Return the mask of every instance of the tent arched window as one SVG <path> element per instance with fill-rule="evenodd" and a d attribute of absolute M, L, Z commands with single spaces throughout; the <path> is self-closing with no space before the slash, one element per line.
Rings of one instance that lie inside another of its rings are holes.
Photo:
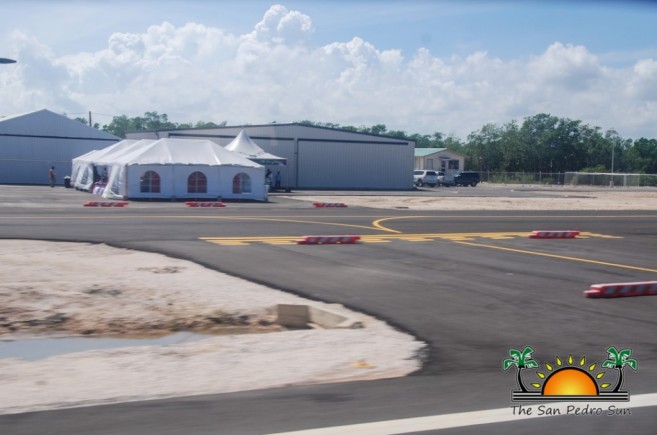
<path fill-rule="evenodd" d="M 201 171 L 196 171 L 189 175 L 188 180 L 188 185 L 187 189 L 188 193 L 207 193 L 207 178 Z"/>
<path fill-rule="evenodd" d="M 154 171 L 145 171 L 140 178 L 140 192 L 145 193 L 160 193 L 160 177 L 158 173 Z"/>
<path fill-rule="evenodd" d="M 245 173 L 239 173 L 233 177 L 233 193 L 251 193 L 251 179 L 249 175 Z"/>

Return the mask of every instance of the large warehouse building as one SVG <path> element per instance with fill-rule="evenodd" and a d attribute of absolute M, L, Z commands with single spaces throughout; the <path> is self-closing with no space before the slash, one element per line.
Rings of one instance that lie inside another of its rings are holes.
<path fill-rule="evenodd" d="M 281 187 L 290 189 L 409 190 L 413 189 L 414 149 L 414 142 L 385 136 L 372 135 L 331 128 L 319 127 L 297 123 L 283 124 L 251 125 L 196 129 L 198 128 L 132 132 L 127 134 L 128 139 L 193 138 L 211 140 L 222 146 L 228 145 L 243 130 L 259 146 L 266 152 L 286 159 L 286 165 L 267 165 L 274 175 L 280 171 L 282 181 Z"/>
<path fill-rule="evenodd" d="M 57 184 L 61 184 L 64 177 L 71 174 L 72 166 L 72 159 L 95 149 L 101 149 L 118 142 L 121 138 L 88 126 L 76 120 L 72 120 L 62 115 L 44 109 L 29 113 L 1 118 L 0 123 L 0 184 L 27 184 L 44 185 L 49 183 L 48 172 L 50 167 L 55 166 L 57 177 Z"/>

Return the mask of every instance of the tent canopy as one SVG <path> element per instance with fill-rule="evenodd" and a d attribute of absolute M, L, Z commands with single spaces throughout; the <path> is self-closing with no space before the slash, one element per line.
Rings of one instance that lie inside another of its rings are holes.
<path fill-rule="evenodd" d="M 76 187 L 96 193 L 108 198 L 243 198 L 259 200 L 266 200 L 264 167 L 209 140 L 164 138 L 157 140 L 124 141 L 111 147 L 79 157 L 79 175 L 74 178 Z"/>
<path fill-rule="evenodd" d="M 215 165 L 260 168 L 260 165 L 240 155 L 225 149 L 211 140 L 187 139 L 178 139 L 164 138 L 150 143 L 143 147 L 139 147 L 117 157 L 113 160 L 113 164 L 138 165 Z"/>
<path fill-rule="evenodd" d="M 244 130 L 241 130 L 234 140 L 227 145 L 226 145 L 225 149 L 235 152 L 243 156 L 252 161 L 262 165 L 286 165 L 286 159 L 266 152 L 249 137 Z"/>
<path fill-rule="evenodd" d="M 155 141 L 146 139 L 142 140 L 130 140 L 126 139 L 104 148 L 100 150 L 94 150 L 77 157 L 72 160 L 72 174 L 71 179 L 75 188 L 83 190 L 90 190 L 95 182 L 101 177 L 98 167 L 105 167 L 114 162 L 115 158 L 131 150 L 146 146 Z"/>

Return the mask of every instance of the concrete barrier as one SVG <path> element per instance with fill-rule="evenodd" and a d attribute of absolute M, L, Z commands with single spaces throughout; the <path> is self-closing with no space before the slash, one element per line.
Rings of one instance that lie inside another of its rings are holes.
<path fill-rule="evenodd" d="M 352 244 L 356 243 L 360 240 L 361 236 L 347 235 L 320 235 L 316 236 L 305 236 L 301 239 L 297 241 L 297 244 Z"/>
<path fill-rule="evenodd" d="M 225 207 L 226 205 L 222 202 L 204 202 L 192 201 L 188 201 L 184 203 L 189 207 Z"/>
<path fill-rule="evenodd" d="M 83 206 L 88 207 L 123 207 L 129 204 L 127 203 L 129 202 L 118 201 L 120 202 L 103 202 L 93 201 L 89 201 L 85 203 L 84 202 Z"/>
<path fill-rule="evenodd" d="M 334 312 L 308 305 L 277 304 L 277 323 L 282 326 L 294 328 L 306 328 L 312 325 L 316 325 L 322 328 L 330 329 L 337 328 L 356 329 L 365 327 L 362 322 Z"/>
<path fill-rule="evenodd" d="M 600 284 L 592 285 L 589 290 L 584 291 L 584 296 L 588 298 L 604 298 L 627 297 L 653 295 L 657 295 L 657 281 L 650 281 L 646 282 L 613 283 L 605 284 Z"/>
<path fill-rule="evenodd" d="M 528 238 L 550 239 L 557 238 L 569 238 L 567 239 L 576 238 L 581 232 L 570 230 L 566 231 L 560 230 L 562 231 L 532 231 Z"/>
<path fill-rule="evenodd" d="M 347 205 L 343 203 L 330 203 L 318 202 L 314 202 L 313 205 L 317 208 L 337 207 L 347 207 Z"/>

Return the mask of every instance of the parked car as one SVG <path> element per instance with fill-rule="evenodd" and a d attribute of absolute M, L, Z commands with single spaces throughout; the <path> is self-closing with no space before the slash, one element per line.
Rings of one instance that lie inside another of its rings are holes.
<path fill-rule="evenodd" d="M 480 176 L 479 172 L 473 171 L 466 171 L 455 174 L 453 184 L 457 186 L 470 186 L 475 187 L 480 181 Z"/>
<path fill-rule="evenodd" d="M 438 183 L 438 175 L 437 171 L 431 170 L 414 170 L 414 176 L 413 174 L 414 182 L 414 186 L 420 187 L 425 185 L 429 185 L 431 187 L 435 187 Z"/>

